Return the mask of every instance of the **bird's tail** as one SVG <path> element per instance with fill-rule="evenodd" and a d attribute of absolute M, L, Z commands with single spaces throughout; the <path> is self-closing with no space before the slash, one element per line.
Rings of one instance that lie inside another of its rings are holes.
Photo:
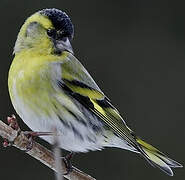
<path fill-rule="evenodd" d="M 166 173 L 171 176 L 173 176 L 173 171 L 170 169 L 173 168 L 184 167 L 181 164 L 169 158 L 164 154 L 157 149 L 151 145 L 140 139 L 141 138 L 136 137 L 136 140 L 138 144 L 139 148 L 139 150 L 141 154 L 152 166 L 160 168 L 160 169 Z"/>

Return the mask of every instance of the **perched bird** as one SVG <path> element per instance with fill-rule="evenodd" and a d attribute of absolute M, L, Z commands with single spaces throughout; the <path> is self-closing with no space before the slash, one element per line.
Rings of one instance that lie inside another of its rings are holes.
<path fill-rule="evenodd" d="M 128 127 L 118 111 L 111 103 L 111 102 L 100 89 L 87 71 L 79 61 L 75 58 L 71 44 L 74 34 L 74 27 L 68 15 L 60 10 L 54 9 L 44 9 L 35 13 L 27 19 L 21 28 L 16 41 L 14 49 L 15 56 L 9 71 L 8 83 L 9 91 L 12 103 L 17 113 L 28 126 L 32 130 L 38 132 L 51 132 L 56 127 L 59 137 L 60 143 L 60 147 L 68 151 L 75 152 L 84 152 L 100 150 L 106 147 L 115 147 L 132 151 L 141 155 L 152 165 L 159 168 L 170 176 L 174 175 L 171 168 L 182 167 L 181 164 L 171 159 L 157 149 L 141 139 Z M 43 139 L 52 144 L 53 140 L 53 136 L 42 136 Z"/>

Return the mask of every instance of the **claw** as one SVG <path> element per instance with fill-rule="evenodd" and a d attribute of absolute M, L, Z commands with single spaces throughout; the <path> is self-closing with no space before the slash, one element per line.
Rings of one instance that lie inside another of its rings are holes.
<path fill-rule="evenodd" d="M 66 156 L 62 158 L 64 163 L 66 167 L 66 173 L 62 174 L 64 175 L 67 175 L 73 171 L 73 167 L 71 163 L 71 159 L 72 159 L 75 153 L 73 152 L 70 153 L 66 155 Z"/>

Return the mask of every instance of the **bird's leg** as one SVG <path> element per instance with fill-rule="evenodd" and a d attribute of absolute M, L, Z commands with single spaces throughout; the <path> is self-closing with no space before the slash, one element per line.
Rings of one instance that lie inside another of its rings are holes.
<path fill-rule="evenodd" d="M 74 152 L 70 152 L 70 153 L 66 155 L 66 156 L 62 158 L 64 163 L 66 167 L 66 171 L 68 172 L 64 173 L 64 175 L 68 175 L 71 171 L 72 173 L 73 168 L 71 163 L 71 159 L 74 157 L 75 153 Z"/>
<path fill-rule="evenodd" d="M 7 117 L 7 122 L 10 127 L 15 130 L 19 132 L 20 132 L 20 127 L 19 126 L 16 118 L 15 115 L 10 116 L 12 117 Z M 6 139 L 4 139 L 3 145 L 4 147 L 11 146 L 11 142 L 10 142 Z"/>
<path fill-rule="evenodd" d="M 52 135 L 53 137 L 54 133 L 52 132 L 39 132 L 29 131 L 25 131 L 24 134 L 25 135 L 29 138 L 32 137 L 33 138 L 43 136 L 48 136 Z"/>
<path fill-rule="evenodd" d="M 39 132 L 29 131 L 25 131 L 24 134 L 29 140 L 29 143 L 26 149 L 26 152 L 30 151 L 32 149 L 33 145 L 33 139 L 35 139 L 37 137 L 43 136 L 47 136 L 54 135 L 54 133 L 52 132 Z"/>

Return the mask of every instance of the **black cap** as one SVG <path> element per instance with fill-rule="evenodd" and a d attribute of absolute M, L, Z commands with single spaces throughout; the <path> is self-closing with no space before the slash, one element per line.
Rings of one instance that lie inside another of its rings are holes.
<path fill-rule="evenodd" d="M 68 15 L 64 12 L 63 12 L 60 10 L 54 8 L 50 9 L 44 9 L 38 12 L 41 14 L 46 16 L 52 21 L 53 25 L 54 26 L 56 30 L 62 30 L 66 36 L 70 38 L 71 39 L 73 38 L 74 34 L 74 27 Z"/>

